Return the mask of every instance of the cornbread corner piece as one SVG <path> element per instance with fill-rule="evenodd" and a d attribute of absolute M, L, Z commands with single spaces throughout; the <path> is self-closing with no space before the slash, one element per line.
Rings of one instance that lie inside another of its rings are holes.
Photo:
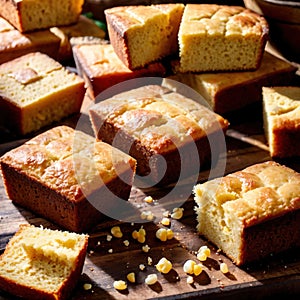
<path fill-rule="evenodd" d="M 178 44 L 177 35 L 184 7 L 182 3 L 176 3 L 172 4 L 143 5 L 133 6 L 116 7 L 105 10 L 109 38 L 116 53 L 124 64 L 130 69 L 136 69 L 144 66 L 152 62 L 175 53 L 178 51 Z"/>
<path fill-rule="evenodd" d="M 236 70 L 254 70 L 258 68 L 261 62 L 262 56 L 268 36 L 269 29 L 268 24 L 263 17 L 243 7 L 212 4 L 187 4 L 184 11 L 178 34 L 179 46 L 180 65 L 179 70 L 183 72 L 229 71 Z"/>
<path fill-rule="evenodd" d="M 61 42 L 60 38 L 55 35 L 46 29 L 33 32 L 27 34 L 23 34 L 16 29 L 7 21 L 4 18 L 0 17 L 0 64 L 14 59 L 23 55 L 27 54 L 31 52 L 38 51 L 46 54 L 55 59 L 57 58 Z"/>
<path fill-rule="evenodd" d="M 58 26 L 68 25 L 76 23 L 78 20 L 82 11 L 84 0 L 46 0 L 42 1 L 32 0 L 0 0 L 1 9 L 0 11 L 0 15 L 6 19 L 17 29 L 21 32 L 26 32 Z"/>
<path fill-rule="evenodd" d="M 18 230 L 8 243 L 4 252 L 0 257 L 0 289 L 19 297 L 23 297 L 27 299 L 64 300 L 68 299 L 76 285 L 81 274 L 85 260 L 88 242 L 88 235 L 74 233 L 65 231 L 53 230 L 26 224 L 22 224 Z"/>
<path fill-rule="evenodd" d="M 84 98 L 85 92 L 84 81 L 81 77 L 65 68 L 59 63 L 45 54 L 38 52 L 33 52 L 25 55 L 0 65 L 0 114 L 3 125 L 21 135 L 24 135 L 36 131 L 45 126 L 60 120 L 68 116 L 79 112 Z"/>
<path fill-rule="evenodd" d="M 116 209 L 117 200 L 128 200 L 130 193 L 136 166 L 136 161 L 131 157 L 108 144 L 100 141 L 85 133 L 66 126 L 57 126 L 33 138 L 22 145 L 4 154 L 0 161 L 4 186 L 8 197 L 15 203 L 51 221 L 68 230 L 76 232 L 86 232 L 90 230 L 103 219 L 104 215 L 112 209 Z"/>
<path fill-rule="evenodd" d="M 111 98 L 98 102 L 90 108 L 89 113 L 95 136 L 129 154 L 137 160 L 137 174 L 152 185 L 162 186 L 179 181 L 187 177 L 198 175 L 201 168 L 208 167 L 211 162 L 222 153 L 224 144 L 224 133 L 228 127 L 228 121 L 195 101 L 160 85 L 147 85 L 118 94 Z"/>
<path fill-rule="evenodd" d="M 94 43 L 90 42 L 84 42 L 73 46 L 74 59 L 78 70 L 80 70 L 81 75 L 85 80 L 88 87 L 88 91 L 92 98 L 94 98 L 108 88 L 121 82 L 135 78 L 147 76 L 154 77 L 163 77 L 166 73 L 166 69 L 161 62 L 153 62 L 142 68 L 134 70 L 128 69 L 118 57 L 114 51 L 112 45 L 107 43 L 105 44 L 101 41 L 94 40 Z"/>
<path fill-rule="evenodd" d="M 198 223 L 197 228 L 198 232 L 217 246 L 238 265 L 243 265 L 289 249 L 300 246 L 300 174 L 292 169 L 272 161 L 268 161 L 247 167 L 243 170 L 228 175 L 222 178 L 215 179 L 195 186 L 193 191 L 196 205 L 195 209 Z"/>
<path fill-rule="evenodd" d="M 263 115 L 265 135 L 268 143 L 271 157 L 285 158 L 289 157 L 300 156 L 300 87 L 294 86 L 263 87 Z"/>
<path fill-rule="evenodd" d="M 284 60 L 278 58 L 267 52 L 264 53 L 260 67 L 254 71 L 227 72 L 195 73 L 182 73 L 178 72 L 173 75 L 166 77 L 182 83 L 188 85 L 204 97 L 214 112 L 221 114 L 233 112 L 244 108 L 248 105 L 257 102 L 262 102 L 262 86 L 286 85 L 291 83 L 296 74 L 297 68 Z"/>

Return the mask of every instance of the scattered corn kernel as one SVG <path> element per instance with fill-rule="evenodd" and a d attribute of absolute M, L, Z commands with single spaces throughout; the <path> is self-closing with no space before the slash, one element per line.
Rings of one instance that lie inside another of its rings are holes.
<path fill-rule="evenodd" d="M 119 226 L 115 226 L 111 228 L 111 233 L 114 237 L 119 238 L 120 238 L 124 235 L 123 234 Z"/>
<path fill-rule="evenodd" d="M 158 279 L 156 274 L 149 274 L 145 279 L 145 283 L 148 285 L 152 285 L 156 283 Z"/>
<path fill-rule="evenodd" d="M 169 226 L 170 224 L 170 219 L 166 217 L 164 217 L 163 219 L 162 217 L 161 224 L 165 226 Z"/>
<path fill-rule="evenodd" d="M 154 214 L 150 211 L 143 211 L 140 216 L 142 218 L 140 219 L 151 221 L 154 219 Z"/>
<path fill-rule="evenodd" d="M 113 253 L 113 249 L 112 248 L 108 250 L 109 253 Z"/>
<path fill-rule="evenodd" d="M 229 272 L 229 270 L 227 264 L 223 262 L 223 263 L 220 264 L 220 269 L 223 274 L 224 272 L 224 274 Z"/>
<path fill-rule="evenodd" d="M 143 252 L 147 253 L 148 251 L 149 253 L 150 247 L 148 245 L 144 245 L 142 248 Z"/>
<path fill-rule="evenodd" d="M 127 285 L 125 281 L 121 280 L 116 280 L 118 281 L 114 281 L 113 285 L 115 289 L 120 290 L 125 290 L 127 287 Z"/>
<path fill-rule="evenodd" d="M 176 219 L 177 219 L 177 220 L 182 218 L 184 209 L 182 208 L 180 208 L 176 207 L 175 209 L 174 207 L 172 214 L 171 213 L 171 218 Z"/>
<path fill-rule="evenodd" d="M 132 233 L 132 237 L 137 240 L 139 241 L 137 242 L 144 243 L 146 239 L 146 232 L 144 228 L 142 226 L 138 231 L 136 230 L 135 229 Z"/>
<path fill-rule="evenodd" d="M 194 278 L 192 276 L 188 275 L 186 280 L 188 284 L 193 284 L 194 282 Z"/>
<path fill-rule="evenodd" d="M 170 213 L 169 211 L 164 211 L 162 215 L 165 217 L 169 217 Z"/>
<path fill-rule="evenodd" d="M 174 236 L 174 234 L 172 230 L 171 229 L 161 228 L 156 231 L 156 237 L 162 241 L 164 242 L 165 241 L 169 239 L 172 239 Z"/>
<path fill-rule="evenodd" d="M 153 202 L 153 198 L 150 196 L 146 196 L 144 199 L 144 201 L 148 203 L 152 203 Z"/>
<path fill-rule="evenodd" d="M 112 235 L 110 235 L 108 234 L 106 238 L 108 240 L 106 241 L 111 241 L 112 239 Z"/>
<path fill-rule="evenodd" d="M 198 276 L 199 275 L 200 275 L 203 269 L 202 270 L 202 265 L 200 264 L 195 264 L 193 269 L 195 269 L 193 271 L 194 275 Z"/>
<path fill-rule="evenodd" d="M 139 267 L 139 268 L 142 272 L 145 268 L 145 265 L 144 264 L 140 264 Z"/>
<path fill-rule="evenodd" d="M 129 246 L 129 241 L 128 240 L 124 240 L 123 242 L 126 247 Z"/>
<path fill-rule="evenodd" d="M 127 277 L 128 281 L 132 283 L 135 283 L 136 279 L 135 278 L 135 273 L 133 272 L 129 273 L 128 272 Z"/>
<path fill-rule="evenodd" d="M 165 274 L 169 273 L 172 268 L 172 264 L 169 260 L 164 257 L 159 260 L 159 261 L 156 265 L 156 269 L 160 272 L 164 274 Z"/>
<path fill-rule="evenodd" d="M 84 290 L 90 290 L 92 287 L 93 286 L 89 283 L 85 283 L 83 286 Z"/>
<path fill-rule="evenodd" d="M 188 260 L 184 263 L 183 268 L 184 272 L 188 274 L 193 274 L 194 272 L 194 267 L 196 264 L 196 262 L 190 259 Z"/>

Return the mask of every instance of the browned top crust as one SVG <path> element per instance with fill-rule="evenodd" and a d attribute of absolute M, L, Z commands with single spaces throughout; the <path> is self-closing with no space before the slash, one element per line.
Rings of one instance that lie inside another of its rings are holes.
<path fill-rule="evenodd" d="M 121 129 L 134 138 L 140 141 L 142 145 L 156 153 L 162 154 L 182 146 L 191 141 L 191 138 L 195 140 L 199 139 L 219 130 L 225 131 L 228 126 L 228 121 L 223 118 L 202 105 L 180 94 L 163 87 L 156 85 L 150 85 L 119 94 L 111 98 L 96 104 L 91 109 L 105 121 Z"/>
<path fill-rule="evenodd" d="M 196 197 L 195 199 L 201 209 L 204 209 L 203 205 L 207 205 L 212 202 L 219 206 L 222 206 L 224 213 L 224 218 L 231 216 L 231 218 L 237 218 L 244 227 L 249 227 L 270 219 L 275 218 L 294 210 L 300 209 L 300 174 L 289 168 L 272 161 L 262 163 L 253 165 L 242 170 L 228 175 L 222 178 L 209 181 L 203 184 L 196 185 L 194 190 Z"/>
<path fill-rule="evenodd" d="M 43 133 L 25 143 L 19 147 L 8 152 L 1 157 L 1 163 L 5 163 L 19 172 L 24 174 L 51 189 L 73 201 L 78 201 L 82 199 L 83 193 L 91 193 L 105 184 L 115 179 L 118 175 L 131 168 L 134 173 L 136 161 L 128 155 L 115 148 L 103 142 L 97 141 L 92 137 L 80 131 L 75 131 L 71 128 L 66 126 L 58 126 Z"/>

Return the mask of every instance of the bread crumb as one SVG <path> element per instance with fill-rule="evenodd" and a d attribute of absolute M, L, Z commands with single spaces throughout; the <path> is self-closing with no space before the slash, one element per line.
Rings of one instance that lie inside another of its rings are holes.
<path fill-rule="evenodd" d="M 140 264 L 139 267 L 139 268 L 142 272 L 145 268 L 145 265 L 144 264 Z"/>
<path fill-rule="evenodd" d="M 108 240 L 106 241 L 111 241 L 112 239 L 112 235 L 108 234 L 106 238 Z"/>
<path fill-rule="evenodd" d="M 142 248 L 143 252 L 148 253 L 150 249 L 151 248 L 147 245 L 144 245 Z"/>
<path fill-rule="evenodd" d="M 128 240 L 124 240 L 123 242 L 126 247 L 130 246 L 129 245 L 129 241 Z"/>

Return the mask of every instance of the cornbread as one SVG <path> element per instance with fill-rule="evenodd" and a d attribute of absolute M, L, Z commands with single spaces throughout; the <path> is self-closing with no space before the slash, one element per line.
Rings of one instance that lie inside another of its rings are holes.
<path fill-rule="evenodd" d="M 17 29 L 21 32 L 26 32 L 41 29 L 49 28 L 55 26 L 69 25 L 77 22 L 82 10 L 82 6 L 85 0 L 46 0 L 42 1 L 34 0 L 0 0 L 1 9 L 0 11 L 0 15 L 6 19 Z"/>
<path fill-rule="evenodd" d="M 94 133 L 97 138 L 109 143 L 128 153 L 137 160 L 137 174 L 141 176 L 144 181 L 148 181 L 152 185 L 163 185 L 175 182 L 185 177 L 192 176 L 199 173 L 199 168 L 209 164 L 213 155 L 219 156 L 223 143 L 222 137 L 228 126 L 228 121 L 196 102 L 178 93 L 158 85 L 147 85 L 118 94 L 111 98 L 102 101 L 92 106 L 89 112 Z"/>
<path fill-rule="evenodd" d="M 50 299 L 63 300 L 69 298 L 81 274 L 85 258 L 88 241 L 88 236 L 65 231 L 53 230 L 40 227 L 36 227 L 28 224 L 22 224 L 18 230 L 8 243 L 4 252 L 0 257 L 0 289 L 8 292 L 16 296 L 28 299 Z"/>
<path fill-rule="evenodd" d="M 55 223 L 68 230 L 78 232 L 87 232 L 103 218 L 104 214 L 112 209 L 117 209 L 115 199 L 128 200 L 135 170 L 135 160 L 129 156 L 103 142 L 96 142 L 94 138 L 89 135 L 66 126 L 57 126 L 33 138 L 24 144 L 4 154 L 0 161 L 5 189 L 8 196 L 13 202 Z"/>
<path fill-rule="evenodd" d="M 262 102 L 262 86 L 285 85 L 290 83 L 295 76 L 297 69 L 295 66 L 266 52 L 265 51 L 260 67 L 255 71 L 228 72 L 208 73 L 177 73 L 166 78 L 168 78 L 185 84 L 192 88 L 204 97 L 212 109 L 215 113 L 223 114 L 236 111 L 245 107 L 250 104 L 257 102 Z M 165 80 L 165 85 L 167 86 L 173 82 L 171 81 Z"/>
<path fill-rule="evenodd" d="M 272 161 L 268 161 L 250 166 L 240 171 L 196 185 L 194 189 L 195 208 L 198 223 L 197 228 L 198 232 L 212 242 L 238 265 L 249 263 L 294 247 L 300 247 L 300 174 L 289 168 Z"/>
<path fill-rule="evenodd" d="M 254 70 L 259 67 L 264 50 L 268 35 L 268 24 L 262 16 L 240 6 L 231 6 L 212 4 L 186 4 L 178 34 L 180 64 L 179 71 L 184 72 L 228 71 L 237 70 Z"/>
<path fill-rule="evenodd" d="M 4 19 L 0 17 L 0 64 L 11 60 L 26 54 L 37 51 L 41 52 L 48 55 L 53 58 L 57 58 L 60 46 L 60 39 L 55 35 L 48 30 L 43 30 L 27 34 L 23 34 L 16 29 L 9 23 Z"/>
<path fill-rule="evenodd" d="M 116 53 L 124 64 L 130 69 L 134 69 L 142 67 L 150 63 L 172 54 L 177 53 L 178 47 L 177 34 L 183 11 L 185 5 L 178 3 L 173 4 L 142 5 L 134 6 L 125 6 L 109 8 L 104 11 L 106 19 L 109 37 L 111 43 Z"/>
<path fill-rule="evenodd" d="M 30 53 L 0 65 L 0 116 L 4 125 L 19 134 L 24 135 L 38 130 L 43 127 L 70 115 L 79 112 L 85 93 L 84 80 L 76 74 L 69 71 L 59 63 L 48 56 L 39 52 Z"/>
<path fill-rule="evenodd" d="M 273 157 L 284 158 L 296 156 L 300 156 L 300 87 L 293 86 L 277 87 L 263 87 L 263 115 L 265 135 L 267 139 L 271 156 Z"/>
<path fill-rule="evenodd" d="M 81 75 L 85 80 L 91 98 L 94 98 L 106 89 L 121 82 L 135 78 L 147 76 L 160 77 L 165 76 L 166 70 L 162 63 L 158 62 L 150 63 L 146 67 L 135 70 L 128 69 L 118 57 L 115 53 L 112 45 L 98 40 L 93 39 L 94 42 L 85 42 L 73 46 L 74 59 L 78 70 Z"/>

